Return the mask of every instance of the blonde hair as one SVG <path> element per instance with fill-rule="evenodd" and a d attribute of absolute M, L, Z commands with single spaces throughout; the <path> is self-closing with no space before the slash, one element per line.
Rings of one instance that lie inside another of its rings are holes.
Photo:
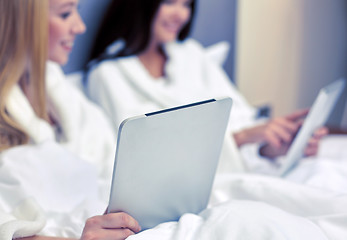
<path fill-rule="evenodd" d="M 28 90 L 34 93 L 31 103 L 36 114 L 43 119 L 47 119 L 45 85 L 45 67 L 47 58 L 48 44 L 48 0 L 0 0 L 0 98 L 0 151 L 7 149 L 14 146 L 24 144 L 28 142 L 29 137 L 11 117 L 6 110 L 6 101 L 13 86 L 19 83 L 21 79 L 25 78 L 27 84 Z"/>

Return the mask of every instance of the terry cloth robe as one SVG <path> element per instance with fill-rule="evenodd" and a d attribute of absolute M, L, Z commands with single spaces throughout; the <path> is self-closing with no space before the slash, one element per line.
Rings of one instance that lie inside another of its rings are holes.
<path fill-rule="evenodd" d="M 6 103 L 6 108 L 9 113 L 29 135 L 30 143 L 24 146 L 14 147 L 0 153 L 0 239 L 4 240 L 37 234 L 72 237 L 79 237 L 82 231 L 87 218 L 96 214 L 102 214 L 106 209 L 115 151 L 115 138 L 111 127 L 104 113 L 96 106 L 87 100 L 83 94 L 66 80 L 59 66 L 53 63 L 48 63 L 46 83 L 47 96 L 56 113 L 59 126 L 56 130 L 50 124 L 36 116 L 26 97 L 17 85 L 13 88 Z"/>
<path fill-rule="evenodd" d="M 115 129 L 118 129 L 120 123 L 126 118 L 150 112 L 213 98 L 226 97 L 231 97 L 233 102 L 228 129 L 226 136 L 219 168 L 218 172 L 237 171 L 244 171 L 244 166 L 234 141 L 230 136 L 231 130 L 235 131 L 254 124 L 254 118 L 256 110 L 251 106 L 247 102 L 239 92 L 219 65 L 210 59 L 203 47 L 195 41 L 191 39 L 182 43 L 174 42 L 165 45 L 165 51 L 168 57 L 168 62 L 165 68 L 165 77 L 154 79 L 142 64 L 137 56 L 124 57 L 113 60 L 106 60 L 94 67 L 88 77 L 87 94 L 91 99 L 102 107 L 113 122 Z"/>

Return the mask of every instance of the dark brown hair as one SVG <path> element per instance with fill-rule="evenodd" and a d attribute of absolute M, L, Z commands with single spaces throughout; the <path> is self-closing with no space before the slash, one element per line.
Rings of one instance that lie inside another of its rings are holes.
<path fill-rule="evenodd" d="M 107 12 L 103 20 L 94 44 L 89 60 L 98 58 L 98 62 L 105 59 L 126 56 L 135 55 L 145 50 L 150 41 L 151 29 L 152 23 L 161 3 L 166 0 L 113 0 L 110 5 Z M 196 0 L 192 0 L 190 3 L 191 13 L 191 17 L 189 21 L 181 31 L 178 36 L 178 40 L 184 40 L 189 35 L 192 25 L 192 21 L 195 14 Z M 122 49 L 112 56 L 112 55 L 103 54 L 106 48 L 116 40 L 123 40 L 125 44 Z"/>

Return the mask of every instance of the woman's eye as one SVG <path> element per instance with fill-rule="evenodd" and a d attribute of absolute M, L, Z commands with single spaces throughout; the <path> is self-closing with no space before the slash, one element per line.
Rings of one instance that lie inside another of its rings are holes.
<path fill-rule="evenodd" d="M 69 12 L 64 13 L 60 14 L 61 18 L 64 19 L 68 18 L 69 17 L 71 13 Z"/>

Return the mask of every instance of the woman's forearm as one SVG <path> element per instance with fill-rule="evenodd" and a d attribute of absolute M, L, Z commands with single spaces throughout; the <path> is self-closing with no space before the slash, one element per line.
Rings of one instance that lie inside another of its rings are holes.
<path fill-rule="evenodd" d="M 232 135 L 236 143 L 237 147 L 240 147 L 245 144 L 248 143 L 248 140 L 246 135 L 244 131 L 239 131 L 241 132 L 233 133 Z"/>

